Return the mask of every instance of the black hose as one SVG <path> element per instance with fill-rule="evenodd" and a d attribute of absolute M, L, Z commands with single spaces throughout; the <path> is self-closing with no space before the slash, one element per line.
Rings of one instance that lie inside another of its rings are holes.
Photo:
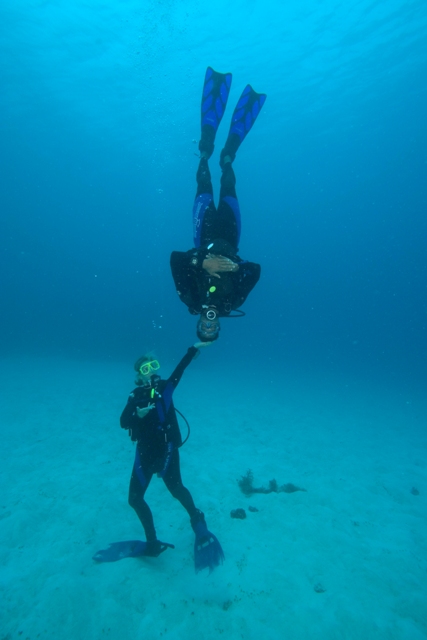
<path fill-rule="evenodd" d="M 240 309 L 235 309 L 233 315 L 229 314 L 220 316 L 222 318 L 220 319 L 227 318 L 237 318 L 242 317 L 246 315 L 244 311 Z"/>
<path fill-rule="evenodd" d="M 186 443 L 190 436 L 191 430 L 190 431 L 190 426 L 187 420 L 183 414 L 175 407 L 175 411 L 182 417 L 185 422 L 187 426 L 188 432 L 186 437 L 182 442 L 180 446 L 182 446 Z"/>

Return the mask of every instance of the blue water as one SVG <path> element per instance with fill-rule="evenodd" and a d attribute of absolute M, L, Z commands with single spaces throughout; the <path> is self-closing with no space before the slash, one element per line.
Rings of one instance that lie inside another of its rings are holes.
<path fill-rule="evenodd" d="M 425 591 L 427 279 L 427 5 L 425 0 L 267 0 L 216 0 L 1 0 L 0 11 L 0 389 L 2 506 L 1 581 L 4 638 L 158 638 L 169 629 L 169 637 L 190 639 L 219 637 L 254 639 L 421 640 L 426 637 Z M 117 422 L 133 382 L 132 362 L 148 349 L 157 353 L 166 377 L 195 339 L 195 319 L 177 297 L 169 267 L 170 251 L 191 249 L 202 83 L 207 66 L 234 74 L 231 95 L 210 164 L 217 197 L 220 174 L 218 161 L 234 106 L 247 82 L 269 98 L 234 162 L 242 218 L 241 257 L 262 264 L 262 277 L 244 305 L 245 318 L 223 320 L 220 340 L 189 367 L 176 394 L 177 405 L 191 421 L 192 435 L 182 454 L 183 477 L 226 548 L 226 563 L 210 580 L 193 577 L 193 535 L 183 511 L 158 481 L 149 497 L 159 531 L 177 546 L 157 563 L 120 563 L 102 572 L 90 558 L 115 540 L 142 537 L 141 527 L 126 501 L 134 447 Z M 259 511 L 240 524 L 229 518 L 230 509 L 248 505 L 236 482 L 250 467 L 261 485 L 272 478 L 306 487 L 308 492 L 258 497 Z"/>
<path fill-rule="evenodd" d="M 266 351 L 293 364 L 389 372 L 415 379 L 425 376 L 426 339 L 426 217 L 427 7 L 424 1 L 352 2 L 215 2 L 108 2 L 3 0 L 1 7 L 1 194 L 1 346 L 2 352 L 127 359 L 146 345 L 168 347 L 193 341 L 195 322 L 176 296 L 168 264 L 170 251 L 191 248 L 191 208 L 194 195 L 201 87 L 206 66 L 233 73 L 233 85 L 228 108 L 216 143 L 217 154 L 225 140 L 232 109 L 246 83 L 269 95 L 262 114 L 240 151 L 234 165 L 243 220 L 241 256 L 262 264 L 262 279 L 245 304 L 246 319 L 223 322 L 221 357 L 232 347 L 235 358 Z M 216 154 L 210 161 L 216 188 L 220 180 Z"/>

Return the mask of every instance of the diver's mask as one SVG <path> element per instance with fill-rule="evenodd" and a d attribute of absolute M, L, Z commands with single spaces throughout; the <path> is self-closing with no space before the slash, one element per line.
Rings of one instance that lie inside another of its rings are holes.
<path fill-rule="evenodd" d="M 146 376 L 150 374 L 150 372 L 159 370 L 160 366 L 158 361 L 157 360 L 153 360 L 153 361 L 143 363 L 140 367 L 139 369 L 139 373 L 144 376 Z"/>

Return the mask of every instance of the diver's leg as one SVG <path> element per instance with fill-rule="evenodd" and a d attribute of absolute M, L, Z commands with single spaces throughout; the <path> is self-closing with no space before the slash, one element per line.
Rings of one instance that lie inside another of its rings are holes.
<path fill-rule="evenodd" d="M 192 497 L 188 489 L 183 485 L 181 477 L 180 466 L 179 452 L 177 449 L 173 451 L 169 465 L 167 470 L 163 477 L 166 486 L 174 498 L 178 500 L 186 510 L 192 519 L 198 511 L 195 505 Z"/>
<path fill-rule="evenodd" d="M 144 464 L 137 445 L 134 465 L 131 477 L 129 489 L 129 504 L 135 511 L 144 529 L 147 542 L 154 541 L 157 539 L 152 513 L 144 498 L 145 493 L 151 480 L 153 474 L 148 465 Z"/>
<path fill-rule="evenodd" d="M 217 237 L 225 240 L 230 243 L 237 252 L 240 239 L 241 227 L 241 219 L 240 210 L 235 187 L 236 180 L 233 168 L 231 162 L 227 161 L 224 166 L 221 178 L 221 182 L 220 199 L 218 207 L 216 219 Z"/>
<path fill-rule="evenodd" d="M 193 207 L 193 238 L 196 249 L 210 241 L 207 238 L 207 230 L 209 227 L 209 220 L 215 217 L 216 209 L 213 200 L 213 188 L 207 158 L 202 155 L 196 176 L 197 182 L 197 192 Z M 206 228 L 206 221 L 208 224 Z"/>
<path fill-rule="evenodd" d="M 210 171 L 209 168 L 208 161 L 202 154 L 199 164 L 196 176 L 197 185 L 197 189 L 196 198 L 200 195 L 204 194 L 208 194 L 213 198 L 213 189 Z"/>

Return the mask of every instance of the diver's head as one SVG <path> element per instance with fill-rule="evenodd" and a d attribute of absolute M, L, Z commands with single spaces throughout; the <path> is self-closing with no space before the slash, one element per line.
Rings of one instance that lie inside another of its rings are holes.
<path fill-rule="evenodd" d="M 140 357 L 134 364 L 134 368 L 137 373 L 135 381 L 135 384 L 139 386 L 150 384 L 150 380 L 153 373 L 158 371 L 160 367 L 159 362 L 153 356 L 148 354 Z"/>
<path fill-rule="evenodd" d="M 216 309 L 210 306 L 208 309 L 204 310 L 199 319 L 197 325 L 197 335 L 200 341 L 205 342 L 212 342 L 219 338 L 220 325 L 218 313 Z"/>

